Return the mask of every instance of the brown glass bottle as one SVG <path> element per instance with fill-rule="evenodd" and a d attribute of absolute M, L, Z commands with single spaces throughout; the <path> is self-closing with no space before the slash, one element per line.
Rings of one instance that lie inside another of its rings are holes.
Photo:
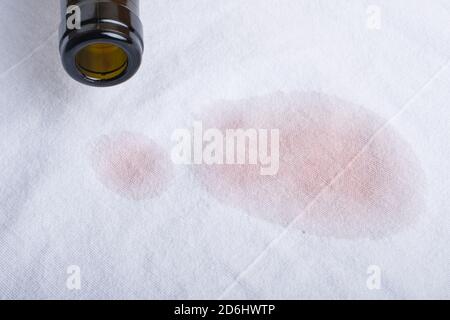
<path fill-rule="evenodd" d="M 126 81 L 136 73 L 141 63 L 143 51 L 143 30 L 139 15 L 139 0 L 61 0 L 62 20 L 60 30 L 60 52 L 63 65 L 70 76 L 81 83 L 94 86 L 112 86 Z"/>

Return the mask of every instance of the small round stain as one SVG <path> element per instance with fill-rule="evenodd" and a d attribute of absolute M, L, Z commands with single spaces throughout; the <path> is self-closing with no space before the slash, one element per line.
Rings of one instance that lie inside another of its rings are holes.
<path fill-rule="evenodd" d="M 158 145 L 143 135 L 129 132 L 123 132 L 113 135 L 105 135 L 100 137 L 95 144 L 92 154 L 92 165 L 100 181 L 109 189 L 119 194 L 124 197 L 134 200 L 141 200 L 158 196 L 162 193 L 166 186 L 170 175 L 169 159 Z"/>
<path fill-rule="evenodd" d="M 393 127 L 385 125 L 387 120 L 364 108 L 335 97 L 313 92 L 287 94 L 281 93 L 238 101 L 224 101 L 208 108 L 209 113 L 202 117 L 205 128 L 236 129 L 279 129 L 279 170 L 274 176 L 261 175 L 260 166 L 253 164 L 221 164 L 196 166 L 195 172 L 207 190 L 214 196 L 225 203 L 242 209 L 254 216 L 285 226 L 291 223 L 304 233 L 341 238 L 379 238 L 399 231 L 412 224 L 424 206 L 424 173 L 411 147 Z"/>

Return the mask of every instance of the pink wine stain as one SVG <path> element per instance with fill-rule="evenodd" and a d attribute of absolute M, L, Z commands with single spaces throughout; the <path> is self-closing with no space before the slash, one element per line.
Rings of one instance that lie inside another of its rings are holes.
<path fill-rule="evenodd" d="M 253 215 L 284 226 L 294 221 L 294 227 L 315 235 L 342 238 L 379 238 L 400 231 L 413 223 L 424 206 L 424 174 L 414 152 L 394 128 L 387 126 L 374 135 L 387 121 L 368 110 L 337 98 L 317 93 L 278 93 L 268 96 L 239 101 L 219 102 L 203 120 L 204 128 L 234 129 L 239 128 L 280 129 L 280 160 L 278 173 L 273 176 L 261 176 L 259 165 L 204 165 L 196 167 L 196 174 L 210 193 L 225 203 L 242 209 Z"/>
<path fill-rule="evenodd" d="M 92 165 L 100 181 L 109 189 L 119 194 L 124 197 L 135 200 L 141 200 L 158 196 L 166 187 L 170 173 L 169 160 L 158 145 L 143 135 L 129 132 L 123 132 L 113 135 L 105 135 L 99 138 L 94 147 L 92 154 Z"/>

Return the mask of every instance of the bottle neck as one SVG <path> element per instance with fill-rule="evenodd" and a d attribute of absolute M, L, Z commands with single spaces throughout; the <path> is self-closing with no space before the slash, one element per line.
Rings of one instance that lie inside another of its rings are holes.
<path fill-rule="evenodd" d="M 60 30 L 60 50 L 64 67 L 71 76 L 82 83 L 97 86 L 108 86 L 120 83 L 131 77 L 139 67 L 143 50 L 142 25 L 139 18 L 139 0 L 61 0 L 62 8 L 62 20 Z"/>

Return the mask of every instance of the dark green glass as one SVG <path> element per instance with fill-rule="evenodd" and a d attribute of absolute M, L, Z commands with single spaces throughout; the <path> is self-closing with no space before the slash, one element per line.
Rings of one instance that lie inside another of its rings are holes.
<path fill-rule="evenodd" d="M 141 63 L 144 46 L 143 41 L 143 30 L 139 15 L 139 0 L 61 0 L 62 20 L 60 30 L 60 52 L 63 65 L 68 74 L 77 81 L 91 86 L 112 86 L 126 81 L 136 73 Z"/>

